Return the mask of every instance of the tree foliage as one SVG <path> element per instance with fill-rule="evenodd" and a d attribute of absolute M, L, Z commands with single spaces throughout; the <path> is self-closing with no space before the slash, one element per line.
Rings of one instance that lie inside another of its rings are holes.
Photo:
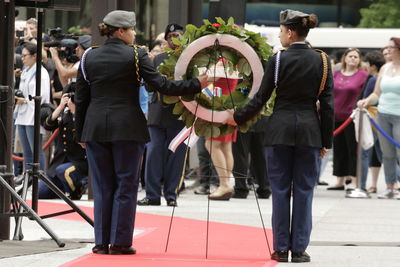
<path fill-rule="evenodd" d="M 362 17 L 360 22 L 359 27 L 372 28 L 400 28 L 400 0 L 373 0 L 369 8 L 362 8 L 360 11 Z"/>

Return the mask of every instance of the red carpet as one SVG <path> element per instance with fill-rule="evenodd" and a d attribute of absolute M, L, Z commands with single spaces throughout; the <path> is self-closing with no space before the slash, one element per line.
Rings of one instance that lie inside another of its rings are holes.
<path fill-rule="evenodd" d="M 143 213 L 137 213 L 136 228 L 145 232 L 135 237 L 133 246 L 139 251 L 137 255 L 120 256 L 100 255 L 89 254 L 62 265 L 63 267 L 72 266 L 76 267 L 81 266 L 88 267 L 92 266 L 101 267 L 119 266 L 117 267 L 132 266 L 172 266 L 176 267 L 185 266 L 195 267 L 200 266 L 275 266 L 277 262 L 270 260 L 267 246 L 262 228 L 210 222 L 209 231 L 208 258 L 205 258 L 206 248 L 206 222 L 204 221 L 174 217 L 171 232 L 168 250 L 165 254 L 165 249 L 170 217 Z M 39 211 L 41 215 L 65 209 L 66 205 L 44 202 L 39 203 Z M 71 220 L 84 220 L 78 215 L 74 213 L 57 217 L 55 218 Z M 81 207 L 89 216 L 93 216 L 93 208 Z M 272 246 L 271 230 L 267 230 L 268 236 Z"/>

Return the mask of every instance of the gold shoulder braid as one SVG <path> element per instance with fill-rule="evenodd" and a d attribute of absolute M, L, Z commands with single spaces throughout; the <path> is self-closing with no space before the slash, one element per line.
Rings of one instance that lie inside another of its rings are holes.
<path fill-rule="evenodd" d="M 143 82 L 142 84 L 141 78 L 139 72 L 139 57 L 137 49 L 137 46 L 135 45 L 133 46 L 135 57 L 136 73 L 137 79 L 139 86 L 143 86 L 144 84 Z"/>
<path fill-rule="evenodd" d="M 319 90 L 318 93 L 318 97 L 321 94 L 325 87 L 326 82 L 328 74 L 328 64 L 327 57 L 326 53 L 321 50 L 317 49 L 315 49 L 316 51 L 320 53 L 322 59 L 323 67 L 323 74 Z"/>

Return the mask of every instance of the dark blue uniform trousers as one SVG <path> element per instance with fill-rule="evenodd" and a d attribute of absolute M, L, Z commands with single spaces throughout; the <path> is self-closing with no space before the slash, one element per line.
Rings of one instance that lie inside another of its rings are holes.
<path fill-rule="evenodd" d="M 163 190 L 165 199 L 176 199 L 176 193 L 175 191 L 179 183 L 180 178 L 181 178 L 185 155 L 185 144 L 180 144 L 175 152 L 169 151 L 168 147 L 173 138 L 179 133 L 181 129 L 165 128 L 150 126 L 149 131 L 151 140 L 147 146 L 146 158 L 145 179 L 146 197 L 151 200 L 156 201 L 160 200 L 161 196 L 162 180 L 163 177 Z"/>
<path fill-rule="evenodd" d="M 318 161 L 320 149 L 309 147 L 300 147 L 279 145 L 279 146 L 266 147 L 267 166 L 268 174 L 272 191 L 272 202 L 273 206 L 272 213 L 272 225 L 274 246 L 274 250 L 281 251 L 304 252 L 309 243 L 312 226 L 312 208 L 313 190 L 318 178 L 318 172 L 319 166 Z M 293 188 L 293 200 L 292 215 L 290 219 L 290 210 L 292 190 Z"/>
<path fill-rule="evenodd" d="M 95 245 L 104 245 L 109 244 L 119 246 L 132 246 L 132 241 L 135 218 L 140 169 L 144 148 L 144 143 L 133 141 L 116 141 L 112 142 L 88 142 L 86 147 L 89 166 L 92 172 L 92 181 L 94 200 Z"/>
<path fill-rule="evenodd" d="M 75 190 L 76 186 L 83 185 L 87 184 L 87 176 L 80 173 L 73 164 L 72 162 L 68 162 L 59 165 L 56 169 L 56 177 L 51 177 L 47 175 L 45 176 L 51 181 L 64 193 L 66 192 L 71 193 Z M 43 181 L 39 181 L 39 199 L 50 199 L 59 198 Z"/>

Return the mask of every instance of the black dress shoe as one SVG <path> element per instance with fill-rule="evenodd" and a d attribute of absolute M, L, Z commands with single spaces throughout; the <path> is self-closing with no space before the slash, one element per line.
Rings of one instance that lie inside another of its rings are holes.
<path fill-rule="evenodd" d="M 75 189 L 70 195 L 71 200 L 80 200 L 83 194 L 85 193 L 88 186 L 87 181 L 85 180 L 78 182 L 75 187 Z"/>
<path fill-rule="evenodd" d="M 161 205 L 161 201 L 159 200 L 151 200 L 146 197 L 141 200 L 137 201 L 137 205 L 142 206 L 159 206 Z"/>
<path fill-rule="evenodd" d="M 109 254 L 114 255 L 129 255 L 136 254 L 136 249 L 130 246 L 110 246 L 109 253 Z"/>
<path fill-rule="evenodd" d="M 279 262 L 288 262 L 288 251 L 274 251 L 271 256 L 271 259 Z"/>
<path fill-rule="evenodd" d="M 269 199 L 270 195 L 271 195 L 271 191 L 265 191 L 261 192 L 257 192 L 257 197 L 260 199 Z"/>
<path fill-rule="evenodd" d="M 109 254 L 109 246 L 107 245 L 96 245 L 92 248 L 92 252 L 95 254 Z"/>
<path fill-rule="evenodd" d="M 345 187 L 343 186 L 339 186 L 335 187 L 328 187 L 327 190 L 345 190 Z"/>
<path fill-rule="evenodd" d="M 244 191 L 234 191 L 233 196 L 232 194 L 232 198 L 241 199 L 246 199 L 248 195 L 248 192 Z"/>
<path fill-rule="evenodd" d="M 310 262 L 311 260 L 310 256 L 305 252 L 300 253 L 296 253 L 292 252 L 291 257 L 292 255 L 291 262 L 298 263 L 306 262 Z"/>
<path fill-rule="evenodd" d="M 174 207 L 178 206 L 177 203 L 176 199 L 167 199 L 166 202 L 167 202 L 167 206 L 176 206 Z"/>

